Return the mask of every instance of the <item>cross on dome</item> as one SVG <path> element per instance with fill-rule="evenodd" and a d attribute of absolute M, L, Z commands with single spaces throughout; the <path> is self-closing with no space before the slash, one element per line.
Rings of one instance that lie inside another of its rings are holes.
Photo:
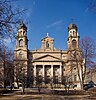
<path fill-rule="evenodd" d="M 47 33 L 47 37 L 49 37 L 49 33 Z"/>

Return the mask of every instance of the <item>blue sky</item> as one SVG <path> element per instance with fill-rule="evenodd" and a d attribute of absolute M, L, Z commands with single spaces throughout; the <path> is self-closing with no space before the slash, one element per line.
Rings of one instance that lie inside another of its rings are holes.
<path fill-rule="evenodd" d="M 55 48 L 62 49 L 66 49 L 67 47 L 67 41 L 68 33 L 67 29 L 70 23 L 72 23 L 72 22 L 76 24 L 78 28 L 78 32 L 81 38 L 86 37 L 84 36 L 89 36 L 96 40 L 96 12 L 93 12 L 88 9 L 88 5 L 89 5 L 91 0 L 17 0 L 19 1 L 15 2 L 15 6 L 19 7 L 20 8 L 28 9 L 28 10 L 23 17 L 24 22 L 27 24 L 28 29 L 27 36 L 28 34 L 29 44 L 29 48 L 30 50 L 37 49 L 41 47 L 41 39 L 46 36 L 46 33 L 49 33 L 49 36 L 54 38 L 55 40 Z M 73 19 L 75 20 L 72 20 Z"/>

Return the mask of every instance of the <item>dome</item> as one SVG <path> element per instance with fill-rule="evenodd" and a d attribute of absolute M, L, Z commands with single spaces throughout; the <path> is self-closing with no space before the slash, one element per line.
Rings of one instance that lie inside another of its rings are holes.
<path fill-rule="evenodd" d="M 22 23 L 19 24 L 18 29 L 24 28 L 26 31 L 27 29 L 26 25 L 22 22 Z"/>
<path fill-rule="evenodd" d="M 70 24 L 68 28 L 68 33 L 69 31 L 69 30 L 74 29 L 77 31 L 77 26 L 74 24 Z"/>

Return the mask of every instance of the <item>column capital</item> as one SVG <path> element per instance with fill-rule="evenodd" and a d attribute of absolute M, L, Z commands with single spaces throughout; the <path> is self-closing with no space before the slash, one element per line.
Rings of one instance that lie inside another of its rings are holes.
<path fill-rule="evenodd" d="M 32 66 L 37 66 L 35 64 Z"/>
<path fill-rule="evenodd" d="M 45 66 L 45 64 L 41 65 L 44 66 Z"/>

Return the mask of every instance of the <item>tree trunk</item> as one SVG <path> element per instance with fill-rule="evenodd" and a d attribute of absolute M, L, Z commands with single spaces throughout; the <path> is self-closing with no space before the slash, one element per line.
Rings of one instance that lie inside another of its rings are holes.
<path fill-rule="evenodd" d="M 6 88 L 6 71 L 5 60 L 3 61 L 4 73 L 4 88 Z"/>
<path fill-rule="evenodd" d="M 22 90 L 23 94 L 25 94 L 25 85 L 23 83 Z"/>

